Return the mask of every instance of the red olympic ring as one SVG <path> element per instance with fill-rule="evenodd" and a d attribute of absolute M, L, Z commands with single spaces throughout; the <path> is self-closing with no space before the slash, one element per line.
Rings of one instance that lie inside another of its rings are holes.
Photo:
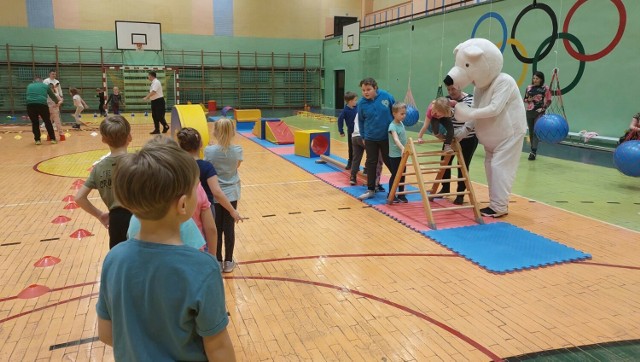
<path fill-rule="evenodd" d="M 563 39 L 564 46 L 568 53 L 575 59 L 581 61 L 592 61 L 600 59 L 611 52 L 617 45 L 621 39 L 626 26 L 626 10 L 621 0 L 610 0 L 616 7 L 619 13 L 619 24 L 617 32 L 612 41 L 602 50 L 593 54 L 580 54 L 575 50 L 567 39 Z M 578 0 L 567 13 L 563 26 L 562 32 L 569 33 L 568 27 L 571 19 L 576 10 L 588 0 Z"/>

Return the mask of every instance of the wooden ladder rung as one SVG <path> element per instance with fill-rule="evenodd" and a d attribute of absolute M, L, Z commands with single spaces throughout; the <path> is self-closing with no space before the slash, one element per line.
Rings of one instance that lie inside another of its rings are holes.
<path fill-rule="evenodd" d="M 435 140 L 428 140 L 421 142 L 420 142 L 416 140 L 413 141 L 414 144 L 422 144 L 437 143 L 441 143 L 444 141 L 437 139 Z"/>
<path fill-rule="evenodd" d="M 464 192 L 443 193 L 431 194 L 430 193 L 429 198 L 441 198 L 447 196 L 470 195 L 469 194 L 471 193 L 468 191 L 462 191 Z"/>
<path fill-rule="evenodd" d="M 465 206 L 460 206 L 441 208 L 432 208 L 431 210 L 432 212 L 441 211 L 457 210 L 461 209 L 465 209 L 474 208 L 474 206 L 472 205 L 467 205 Z"/>
<path fill-rule="evenodd" d="M 420 190 L 412 190 L 406 191 L 406 190 L 404 191 L 400 191 L 396 192 L 396 195 L 404 195 L 420 193 Z"/>
<path fill-rule="evenodd" d="M 466 181 L 466 178 L 459 178 L 455 179 L 442 179 L 429 181 L 425 181 L 422 183 L 426 184 L 430 184 L 439 183 L 437 184 L 444 183 L 448 183 L 455 182 Z"/>

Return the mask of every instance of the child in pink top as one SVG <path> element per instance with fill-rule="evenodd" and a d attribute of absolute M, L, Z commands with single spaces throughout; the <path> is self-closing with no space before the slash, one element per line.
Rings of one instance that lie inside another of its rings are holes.
<path fill-rule="evenodd" d="M 197 189 L 197 203 L 196 208 L 192 217 L 198 228 L 204 237 L 205 233 L 203 226 L 203 219 L 208 217 L 207 214 L 211 215 L 211 204 L 208 199 L 207 195 L 204 189 L 199 182 Z"/>

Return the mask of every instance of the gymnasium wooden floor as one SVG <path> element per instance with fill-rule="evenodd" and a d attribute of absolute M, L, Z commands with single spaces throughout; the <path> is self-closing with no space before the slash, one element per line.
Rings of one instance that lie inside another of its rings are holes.
<path fill-rule="evenodd" d="M 640 233 L 516 196 L 504 221 L 594 255 L 592 260 L 502 275 L 489 273 L 412 230 L 329 185 L 251 141 L 238 137 L 246 156 L 241 168 L 242 188 L 241 213 L 250 219 L 237 226 L 236 257 L 240 264 L 233 273 L 224 275 L 228 308 L 231 316 L 230 331 L 239 360 L 388 361 L 487 361 L 554 349 L 640 339 Z M 112 350 L 96 340 L 96 303 L 102 262 L 108 250 L 106 229 L 80 209 L 65 209 L 64 196 L 75 194 L 73 181 L 85 178 L 92 163 L 108 151 L 90 131 L 73 132 L 66 142 L 35 147 L 30 131 L 25 131 L 17 141 L 15 129 L 0 128 L 1 196 L 0 209 L 0 361 L 113 361 Z M 50 293 L 29 300 L 15 297 L 32 283 L 51 287 Z M 142 145 L 149 137 L 150 125 L 133 125 L 134 147 Z M 46 255 L 61 258 L 60 264 L 45 268 L 34 267 L 34 263 Z M 344 156 L 347 145 L 333 141 L 332 152 Z M 80 228 L 95 234 L 81 239 L 69 236 Z M 487 190 L 482 184 L 474 184 L 480 199 L 487 200 Z M 59 226 L 51 221 L 62 214 L 72 220 Z M 91 193 L 92 200 L 103 208 L 97 193 Z"/>

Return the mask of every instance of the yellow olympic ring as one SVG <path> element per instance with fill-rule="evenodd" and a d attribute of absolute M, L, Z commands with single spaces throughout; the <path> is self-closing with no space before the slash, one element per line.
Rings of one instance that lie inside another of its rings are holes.
<path fill-rule="evenodd" d="M 507 44 L 514 45 L 521 52 L 524 57 L 528 57 L 527 51 L 522 43 L 516 39 L 512 38 L 508 38 L 510 39 L 507 39 Z M 528 69 L 528 64 L 527 64 L 523 62 L 523 68 L 521 73 L 520 76 L 517 81 L 517 84 L 520 88 L 524 82 L 527 77 Z M 499 42 L 495 45 L 499 48 L 501 47 L 502 43 L 503 42 Z"/>

